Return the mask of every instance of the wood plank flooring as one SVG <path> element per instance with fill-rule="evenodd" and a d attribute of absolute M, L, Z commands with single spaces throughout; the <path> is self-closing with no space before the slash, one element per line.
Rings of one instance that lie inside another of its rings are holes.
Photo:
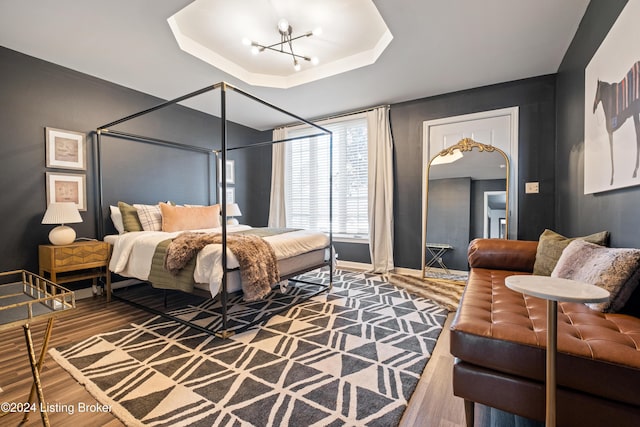
<path fill-rule="evenodd" d="M 453 396 L 451 381 L 453 359 L 449 352 L 449 325 L 453 315 L 449 315 L 447 322 L 401 422 L 400 427 L 464 427 L 464 412 L 462 400 Z M 141 322 L 153 317 L 149 314 L 116 300 L 107 305 L 103 296 L 78 300 L 77 309 L 55 321 L 49 348 L 63 346 L 103 332 L 112 331 L 134 322 Z M 0 402 L 25 402 L 28 397 L 32 379 L 22 327 L 0 333 Z M 47 356 L 41 375 L 45 398 L 48 403 L 72 406 L 77 409 L 78 403 L 97 404 L 96 400 L 51 358 Z M 65 412 L 49 413 L 50 425 L 75 427 L 84 426 L 122 426 L 121 422 L 109 413 L 75 413 L 71 416 Z M 39 353 L 46 322 L 38 322 L 31 327 L 37 355 Z M 22 419 L 22 414 L 10 413 L 0 419 L 0 426 L 19 426 Z M 32 413 L 24 426 L 41 426 L 42 422 L 38 413 Z"/>

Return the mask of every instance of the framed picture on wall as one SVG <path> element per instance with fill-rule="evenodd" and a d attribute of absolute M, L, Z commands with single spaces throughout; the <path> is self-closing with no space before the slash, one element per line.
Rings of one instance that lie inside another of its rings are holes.
<path fill-rule="evenodd" d="M 46 184 L 47 206 L 53 202 L 74 202 L 79 211 L 86 211 L 87 207 L 86 200 L 86 178 L 85 174 L 66 174 L 62 173 L 46 172 Z"/>
<path fill-rule="evenodd" d="M 640 45 L 636 42 L 640 37 L 640 27 L 637 23 L 640 12 L 640 1 L 630 1 L 626 5 L 585 69 L 584 154 L 584 194 L 597 193 L 640 184 L 638 143 L 640 139 L 640 127 L 637 122 L 640 111 Z"/>
<path fill-rule="evenodd" d="M 77 132 L 64 130 L 48 127 L 45 128 L 46 151 L 46 167 L 51 168 L 82 170 L 86 170 L 86 143 L 85 134 Z"/>
<path fill-rule="evenodd" d="M 226 160 L 226 184 L 235 184 L 235 160 Z M 222 182 L 222 171 L 221 164 L 222 160 L 220 158 L 218 161 L 218 169 L 217 167 L 218 175 L 218 182 Z"/>
<path fill-rule="evenodd" d="M 235 189 L 236 188 L 232 187 L 226 189 L 226 203 L 229 204 L 235 203 Z M 222 190 L 220 187 L 218 195 L 218 203 L 222 203 Z"/>

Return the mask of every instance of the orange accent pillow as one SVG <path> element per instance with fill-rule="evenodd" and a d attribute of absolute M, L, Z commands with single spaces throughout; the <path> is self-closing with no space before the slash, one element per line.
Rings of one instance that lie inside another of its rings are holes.
<path fill-rule="evenodd" d="M 220 226 L 220 206 L 216 204 L 217 205 L 198 207 L 190 207 L 174 206 L 164 203 L 159 203 L 162 216 L 162 231 L 169 232 L 203 229 L 215 228 Z"/>

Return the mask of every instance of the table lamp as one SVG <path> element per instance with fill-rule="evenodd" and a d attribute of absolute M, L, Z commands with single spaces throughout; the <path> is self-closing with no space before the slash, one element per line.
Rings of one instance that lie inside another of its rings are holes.
<path fill-rule="evenodd" d="M 234 217 L 238 216 L 242 216 L 242 214 L 239 208 L 238 204 L 234 203 L 230 204 L 226 205 L 227 225 L 237 225 L 239 224 L 238 220 Z"/>
<path fill-rule="evenodd" d="M 59 203 L 53 202 L 49 204 L 42 220 L 42 224 L 61 224 L 52 229 L 49 234 L 49 240 L 54 245 L 67 245 L 73 243 L 76 237 L 76 232 L 70 227 L 63 224 L 68 223 L 81 223 L 82 219 L 77 208 L 75 203 L 69 202 L 63 202 Z"/>

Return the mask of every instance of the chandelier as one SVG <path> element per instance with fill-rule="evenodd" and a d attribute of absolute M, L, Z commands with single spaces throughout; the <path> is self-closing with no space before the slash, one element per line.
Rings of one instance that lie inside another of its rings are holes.
<path fill-rule="evenodd" d="M 293 66 L 296 71 L 300 71 L 301 68 L 299 60 L 302 60 L 310 62 L 314 65 L 318 64 L 318 58 L 298 54 L 294 52 L 293 41 L 303 38 L 321 34 L 321 29 L 319 28 L 294 37 L 292 27 L 286 19 L 283 18 L 278 21 L 277 28 L 280 35 L 280 42 L 274 43 L 269 45 L 265 45 L 255 41 L 245 38 L 243 40 L 243 44 L 251 47 L 251 52 L 255 55 L 268 50 L 291 56 L 293 60 Z"/>

